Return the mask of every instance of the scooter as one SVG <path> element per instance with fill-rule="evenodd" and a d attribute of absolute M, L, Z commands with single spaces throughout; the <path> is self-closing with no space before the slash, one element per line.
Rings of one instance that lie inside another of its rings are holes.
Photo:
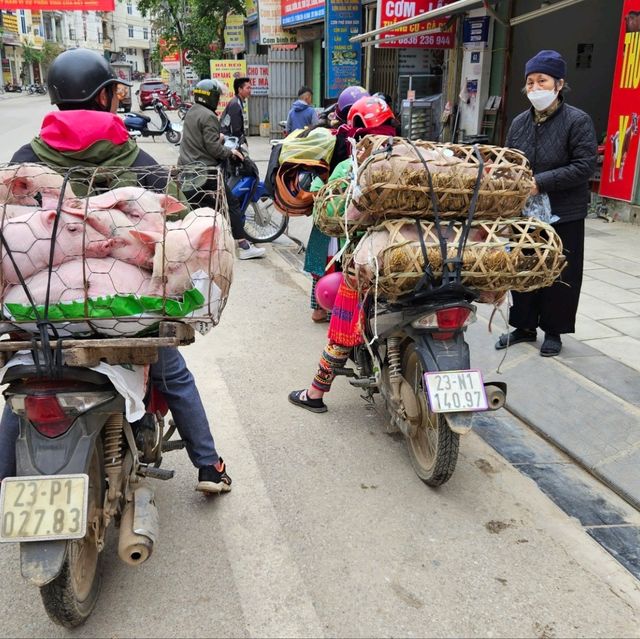
<path fill-rule="evenodd" d="M 233 160 L 229 162 L 225 172 L 228 186 L 232 194 L 239 200 L 242 213 L 245 217 L 244 230 L 248 240 L 254 243 L 260 243 L 271 242 L 279 237 L 287 228 L 288 219 L 274 207 L 272 198 L 266 193 L 265 184 L 259 177 L 259 172 L 257 166 L 248 156 L 248 149 L 241 145 L 237 137 L 226 137 L 224 146 L 232 150 L 239 150 L 244 156 L 243 162 Z"/>
<path fill-rule="evenodd" d="M 336 374 L 347 376 L 352 385 L 366 391 L 371 402 L 377 392 L 381 395 L 388 418 L 388 433 L 399 432 L 405 437 L 412 466 L 419 478 L 431 487 L 440 486 L 450 479 L 456 467 L 460 437 L 472 429 L 474 416 L 477 412 L 502 408 L 506 400 L 506 384 L 501 382 L 484 382 L 481 371 L 471 368 L 469 347 L 464 338 L 467 326 L 474 321 L 476 308 L 472 303 L 478 296 L 477 292 L 461 284 L 462 253 L 474 213 L 484 164 L 476 146 L 476 154 L 480 164 L 475 196 L 472 200 L 456 255 L 452 257 L 445 238 L 445 223 L 440 220 L 435 196 L 432 201 L 435 218 L 435 230 L 438 237 L 442 256 L 443 275 L 440 281 L 430 272 L 426 248 L 422 244 L 425 269 L 424 276 L 413 291 L 392 302 L 379 298 L 371 290 L 363 305 L 365 343 L 354 348 L 352 358 L 356 368 L 340 368 Z"/>
<path fill-rule="evenodd" d="M 167 116 L 163 104 L 158 100 L 154 100 L 153 107 L 160 117 L 161 123 L 159 128 L 149 128 L 152 119 L 146 115 L 138 113 L 129 113 L 124 116 L 124 124 L 132 137 L 154 137 L 165 135 L 167 139 L 170 143 L 177 144 L 180 142 L 182 134 L 182 124 L 171 122 Z"/>

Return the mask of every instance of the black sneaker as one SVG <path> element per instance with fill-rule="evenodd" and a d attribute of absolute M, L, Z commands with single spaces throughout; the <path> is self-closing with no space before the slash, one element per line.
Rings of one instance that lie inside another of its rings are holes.
<path fill-rule="evenodd" d="M 307 390 L 305 389 L 293 391 L 288 395 L 289 402 L 297 406 L 299 406 L 315 413 L 323 413 L 328 411 L 327 407 L 321 398 L 312 399 L 307 396 Z"/>
<path fill-rule="evenodd" d="M 230 491 L 232 482 L 226 471 L 226 466 L 222 458 L 219 459 L 222 466 L 221 472 L 214 465 L 199 468 L 198 473 L 198 483 L 196 487 L 196 491 L 212 494 L 215 494 Z"/>

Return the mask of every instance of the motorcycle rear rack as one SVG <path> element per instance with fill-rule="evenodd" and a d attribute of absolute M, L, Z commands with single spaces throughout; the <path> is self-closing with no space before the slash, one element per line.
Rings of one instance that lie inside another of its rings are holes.
<path fill-rule="evenodd" d="M 50 350 L 61 349 L 64 365 L 80 367 L 95 367 L 102 361 L 110 364 L 148 364 L 157 362 L 159 347 L 175 347 L 187 345 L 194 341 L 194 330 L 192 326 L 177 322 L 159 322 L 159 337 L 145 337 L 98 339 L 80 339 L 68 338 L 52 340 L 47 344 Z M 4 366 L 15 352 L 34 349 L 34 341 L 18 340 L 0 341 L 0 366 Z M 38 341 L 37 347 L 41 349 L 45 346 Z"/>

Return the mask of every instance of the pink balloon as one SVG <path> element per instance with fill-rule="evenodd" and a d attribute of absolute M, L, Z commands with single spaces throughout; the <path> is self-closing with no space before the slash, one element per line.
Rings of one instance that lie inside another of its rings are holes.
<path fill-rule="evenodd" d="M 342 272 L 333 272 L 322 277 L 316 284 L 315 293 L 318 304 L 324 309 L 328 311 L 332 310 L 334 305 L 338 290 L 343 280 L 343 276 Z"/>

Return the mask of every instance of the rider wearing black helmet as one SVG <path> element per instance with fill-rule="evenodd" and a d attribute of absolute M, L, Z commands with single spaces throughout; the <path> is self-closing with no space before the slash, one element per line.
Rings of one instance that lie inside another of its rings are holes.
<path fill-rule="evenodd" d="M 216 113 L 221 96 L 226 90 L 223 84 L 214 79 L 205 79 L 198 82 L 193 90 L 194 104 L 187 112 L 185 117 L 178 164 L 183 165 L 200 163 L 206 166 L 217 167 L 234 157 L 240 162 L 244 161 L 244 156 L 239 151 L 226 148 L 222 141 L 220 122 Z M 239 259 L 248 259 L 261 257 L 266 253 L 265 249 L 253 246 L 246 240 L 244 232 L 244 218 L 238 201 L 225 184 L 233 237 L 239 242 Z M 212 204 L 202 192 L 217 187 L 213 179 L 209 185 L 201 186 L 196 193 L 184 192 L 192 205 L 208 206 Z"/>
<path fill-rule="evenodd" d="M 121 118 L 115 114 L 118 105 L 117 84 L 125 84 L 115 76 L 106 60 L 96 52 L 84 49 L 74 49 L 61 53 L 51 65 L 47 79 L 51 100 L 60 110 L 46 114 L 39 135 L 13 155 L 12 163 L 33 162 L 46 164 L 52 167 L 100 166 L 123 167 L 146 167 L 137 172 L 137 183 L 147 189 L 164 191 L 167 184 L 167 175 L 152 157 L 140 149 L 135 141 L 131 140 Z M 160 348 L 158 361 L 150 367 L 151 378 L 165 398 L 192 462 L 198 470 L 197 490 L 205 492 L 228 492 L 232 486 L 224 462 L 217 453 L 206 413 L 192 375 L 177 348 Z M 6 405 L 0 423 L 0 479 L 15 474 L 15 447 L 19 426 L 17 417 Z M 79 187 L 79 183 L 73 183 L 76 194 Z"/>

